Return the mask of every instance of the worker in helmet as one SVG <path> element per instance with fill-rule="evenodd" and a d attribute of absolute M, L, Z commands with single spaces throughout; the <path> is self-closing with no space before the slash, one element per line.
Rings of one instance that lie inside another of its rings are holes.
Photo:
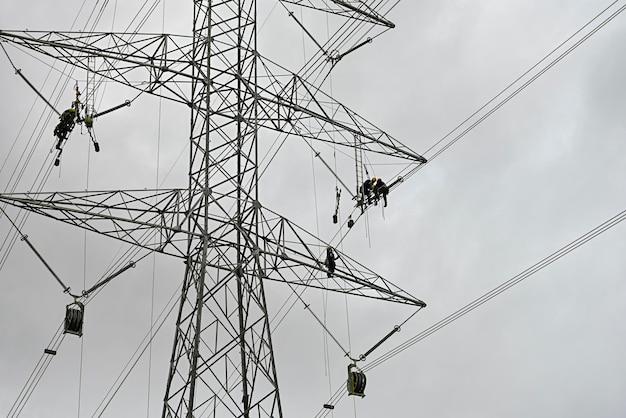
<path fill-rule="evenodd" d="M 387 207 L 387 196 L 389 192 L 389 188 L 388 187 L 383 181 L 381 178 L 377 178 L 373 184 L 373 190 L 375 199 L 377 204 L 381 197 L 382 197 L 384 203 L 384 207 Z"/>
<path fill-rule="evenodd" d="M 76 115 L 76 110 L 73 106 L 72 108 L 65 110 L 59 117 L 60 121 L 57 125 L 54 130 L 54 134 L 58 139 L 56 147 L 57 149 L 61 150 L 61 147 L 64 140 L 66 140 L 69 134 L 73 129 L 75 125 Z"/>
<path fill-rule="evenodd" d="M 335 260 L 336 260 L 340 257 L 339 256 L 335 254 L 332 247 L 331 246 L 327 246 L 326 251 L 326 258 L 324 264 L 326 266 L 327 270 L 327 274 L 328 278 L 334 277 L 333 276 L 333 274 L 335 270 L 336 265 Z"/>
<path fill-rule="evenodd" d="M 363 196 L 363 199 L 367 199 L 367 204 L 371 204 L 371 194 L 373 190 L 373 184 L 376 179 L 377 178 L 372 178 L 371 180 L 367 178 L 361 187 L 361 191 Z"/>

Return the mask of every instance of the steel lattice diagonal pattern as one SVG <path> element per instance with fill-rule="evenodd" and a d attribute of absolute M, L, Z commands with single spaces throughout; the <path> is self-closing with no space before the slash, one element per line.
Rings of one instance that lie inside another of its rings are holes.
<path fill-rule="evenodd" d="M 29 50 L 65 63 L 138 90 L 187 104 L 190 102 L 189 88 L 193 60 L 190 56 L 192 37 L 166 34 L 73 32 L 15 31 L 0 30 L 0 39 L 20 48 Z"/>
<path fill-rule="evenodd" d="M 233 97 L 240 97 L 239 92 L 246 92 L 249 109 L 254 99 L 259 112 L 248 112 L 245 122 L 254 128 L 262 127 L 307 138 L 394 157 L 411 163 L 424 164 L 426 159 L 371 123 L 300 76 L 255 53 L 261 60 L 261 66 L 242 68 L 245 73 L 238 73 L 234 65 L 218 66 L 226 56 L 220 54 L 212 62 L 212 68 L 203 66 L 192 49 L 191 38 L 181 36 L 146 34 L 55 32 L 22 32 L 0 31 L 0 38 L 20 47 L 29 49 L 145 92 L 183 103 L 195 109 L 198 117 L 206 118 L 209 113 L 224 116 L 223 126 L 229 125 L 233 118 L 242 118 L 243 114 L 231 111 Z M 206 102 L 190 96 L 187 88 L 190 84 L 206 81 L 210 72 L 213 94 L 210 111 Z M 212 35 L 216 41 L 228 46 L 233 28 L 231 21 L 222 34 L 214 31 Z M 93 68 L 88 68 L 88 57 L 96 57 L 100 62 Z M 260 74 L 252 78 L 249 70 L 257 69 Z M 248 55 L 252 54 L 252 50 L 246 49 Z"/>
<path fill-rule="evenodd" d="M 259 246 L 256 253 L 261 261 L 262 270 L 260 274 L 267 279 L 300 286 L 304 286 L 386 301 L 424 307 L 426 304 L 348 256 L 335 249 L 335 253 L 339 256 L 336 262 L 336 269 L 330 275 L 324 263 L 327 244 L 290 221 L 267 209 L 262 209 L 262 218 L 260 226 Z"/>
<path fill-rule="evenodd" d="M 381 10 L 381 6 L 378 2 L 376 6 L 370 5 L 364 1 L 342 0 L 331 0 L 327 1 L 317 0 L 282 0 L 286 3 L 289 3 L 300 6 L 314 9 L 342 16 L 351 19 L 362 20 L 391 28 L 396 27 L 393 23 L 384 17 L 384 13 L 388 10 Z"/>
<path fill-rule="evenodd" d="M 185 267 L 161 417 L 283 417 L 264 286 L 268 279 L 292 286 L 306 286 L 424 308 L 424 303 L 341 252 L 331 278 L 320 256 L 328 244 L 261 205 L 259 195 L 259 131 L 263 128 L 354 149 L 357 167 L 366 152 L 418 167 L 427 160 L 324 93 L 304 77 L 288 71 L 261 56 L 257 51 L 256 4 L 255 0 L 193 1 L 193 26 L 191 36 L 174 36 L 161 34 L 0 31 L 0 41 L 42 54 L 137 90 L 183 103 L 190 111 L 188 183 L 184 189 L 0 194 L 1 202 L 144 248 L 183 258 Z M 348 0 L 315 1 L 293 1 L 294 5 L 325 10 L 360 24 L 392 26 L 382 12 L 365 3 Z"/>
<path fill-rule="evenodd" d="M 243 274 L 243 270 L 234 266 L 230 271 L 226 266 L 228 259 L 237 254 L 237 246 L 212 247 L 206 258 L 210 260 L 219 260 L 219 267 L 202 267 L 200 253 L 188 262 L 180 309 L 178 315 L 174 349 L 171 360 L 172 377 L 168 380 L 164 417 L 186 416 L 186 411 L 193 411 L 193 416 L 208 416 L 212 417 L 233 416 L 277 417 L 281 415 L 277 383 L 262 282 L 258 276 Z M 201 284 L 203 289 L 195 288 Z M 251 267 L 245 269 L 256 270 Z"/>
<path fill-rule="evenodd" d="M 298 75 L 290 72 L 267 59 L 262 59 L 264 78 L 271 82 L 259 87 L 259 116 L 256 122 L 263 127 L 320 141 L 349 147 L 393 157 L 412 163 L 425 164 L 427 160 L 390 135 L 366 120 L 348 107 L 338 102 Z"/>
<path fill-rule="evenodd" d="M 173 190 L 131 190 L 109 191 L 31 193 L 21 194 L 0 194 L 0 202 L 38 214 L 140 247 L 185 258 L 187 249 L 187 214 L 195 202 L 186 190 Z"/>
<path fill-rule="evenodd" d="M 210 214 L 211 226 L 207 233 L 213 253 L 206 259 L 206 265 L 215 268 L 219 268 L 229 249 L 237 247 L 235 232 L 240 230 L 245 244 L 254 248 L 241 263 L 250 263 L 253 269 L 246 272 L 270 280 L 311 287 L 359 296 L 420 306 L 425 304 L 345 254 L 335 250 L 339 255 L 336 270 L 329 281 L 323 257 L 328 244 L 282 216 L 253 202 L 242 214 L 240 224 L 227 219 L 228 210 L 236 203 L 232 197 L 212 192 L 210 196 L 212 205 L 222 211 Z M 188 190 L 142 190 L 0 194 L 0 202 L 144 248 L 170 255 L 186 258 L 186 247 L 188 236 L 200 237 L 204 234 L 187 229 L 188 214 L 201 197 L 200 192 L 194 194 L 195 198 L 189 198 Z"/>
<path fill-rule="evenodd" d="M 256 43 L 256 5 L 254 1 L 227 1 L 223 2 L 195 1 L 194 7 L 191 79 L 191 117 L 189 190 L 201 190 L 198 203 L 188 213 L 188 254 L 163 409 L 163 417 L 225 416 L 242 417 L 282 417 L 282 412 L 262 278 L 254 274 L 259 268 L 244 237 L 256 233 L 257 189 L 257 126 L 253 122 L 257 111 L 255 90 L 244 87 L 243 78 L 256 85 L 257 64 Z M 227 219 L 217 223 L 215 217 Z"/>

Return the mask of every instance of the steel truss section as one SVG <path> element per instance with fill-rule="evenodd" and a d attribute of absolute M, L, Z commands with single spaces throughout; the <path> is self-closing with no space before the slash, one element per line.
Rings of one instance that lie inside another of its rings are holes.
<path fill-rule="evenodd" d="M 184 103 L 191 111 L 189 173 L 187 189 L 118 191 L 0 195 L 2 202 L 144 248 L 183 258 L 186 266 L 175 330 L 162 417 L 283 417 L 264 287 L 266 280 L 311 287 L 414 306 L 421 309 L 426 304 L 340 252 L 336 269 L 330 278 L 320 258 L 327 244 L 261 205 L 258 194 L 258 132 L 261 127 L 394 157 L 418 166 L 426 160 L 298 76 L 261 58 L 256 45 L 256 1 L 250 0 L 214 2 L 195 0 L 192 37 L 148 34 L 33 32 L 0 32 L 0 39 L 90 71 L 141 91 Z M 335 0 L 341 15 L 389 26 L 383 16 L 361 4 L 354 10 L 353 2 Z"/>
<path fill-rule="evenodd" d="M 426 163 L 426 159 L 366 120 L 343 104 L 338 102 L 296 74 L 286 72 L 276 64 L 266 59 L 261 59 L 264 73 L 271 82 L 267 87 L 259 87 L 259 112 L 258 123 L 263 127 L 320 141 L 353 148 L 358 147 L 363 151 L 377 153 L 420 164 Z M 357 146 L 354 142 L 354 135 L 361 137 Z"/>
<path fill-rule="evenodd" d="M 245 122 L 256 117 L 256 101 L 253 92 L 244 87 L 241 78 L 246 78 L 256 85 L 256 6 L 254 1 L 212 3 L 208 1 L 194 2 L 194 21 L 192 50 L 191 121 L 191 139 L 189 191 L 202 189 L 201 203 L 190 212 L 188 230 L 196 234 L 188 234 L 189 252 L 176 328 L 163 412 L 164 417 L 198 416 L 207 410 L 210 416 L 260 416 L 278 417 L 282 414 L 262 278 L 252 272 L 258 271 L 248 254 L 252 250 L 244 244 L 243 234 L 256 231 L 254 222 L 244 222 L 244 213 L 255 210 L 252 202 L 257 200 L 256 127 Z M 237 244 L 229 246 L 215 246 L 209 233 L 213 215 L 228 216 L 231 221 L 220 226 L 221 236 Z M 230 206 L 214 204 L 213 194 L 234 198 L 236 203 Z"/>
<path fill-rule="evenodd" d="M 236 202 L 234 198 L 211 192 L 210 205 L 220 209 L 221 214 L 209 214 L 211 228 L 205 232 L 210 238 L 210 247 L 216 249 L 216 254 L 205 261 L 208 266 L 219 270 L 222 256 L 239 245 L 249 246 L 252 250 L 245 262 L 254 264 L 258 271 L 242 270 L 246 273 L 256 274 L 265 279 L 296 285 L 300 285 L 359 296 L 423 307 L 424 303 L 340 251 L 334 250 L 339 256 L 336 270 L 330 280 L 326 277 L 327 269 L 322 258 L 326 247 L 330 245 L 287 219 L 255 202 L 242 212 L 240 223 L 228 218 L 226 208 L 234 206 Z M 174 189 L 153 191 L 141 190 L 105 192 L 62 192 L 27 194 L 0 194 L 1 202 L 97 233 L 121 240 L 139 247 L 186 259 L 188 255 L 183 251 L 189 235 L 198 239 L 205 236 L 197 223 L 198 232 L 188 228 L 189 215 L 199 206 L 200 192 L 190 198 L 187 190 Z M 232 238 L 235 231 L 239 231 L 242 244 Z"/>
<path fill-rule="evenodd" d="M 209 114 L 221 117 L 212 123 L 227 126 L 241 118 L 249 125 L 247 129 L 264 128 L 325 142 L 354 148 L 353 136 L 358 134 L 362 139 L 359 144 L 363 151 L 388 155 L 424 165 L 426 159 L 381 130 L 298 75 L 294 74 L 256 53 L 260 65 L 252 67 L 243 66 L 241 74 L 230 62 L 220 67 L 226 55 L 221 53 L 204 66 L 200 65 L 197 54 L 189 43 L 189 38 L 166 35 L 143 34 L 36 32 L 14 32 L 0 31 L 0 38 L 91 72 L 87 58 L 96 56 L 104 61 L 94 69 L 97 74 L 145 92 L 186 104 L 194 109 L 197 118 L 210 119 Z M 211 103 L 212 109 L 202 100 L 190 97 L 183 89 L 186 85 L 207 82 L 209 72 L 211 88 L 215 93 Z M 255 106 L 257 111 L 247 118 L 244 113 L 235 112 L 230 99 L 242 96 L 244 110 Z M 233 28 L 228 25 L 222 33 L 213 33 L 214 42 L 227 44 Z M 241 50 L 250 56 L 254 52 L 246 47 Z M 114 43 L 105 49 L 98 48 L 109 43 Z M 148 86 L 141 80 L 149 78 Z M 210 157 L 218 160 L 219 154 Z M 253 68 L 254 78 L 249 77 Z"/>
<path fill-rule="evenodd" d="M 262 217 L 259 225 L 261 232 L 258 238 L 260 244 L 256 256 L 262 260 L 262 270 L 260 274 L 267 279 L 295 285 L 299 285 L 358 296 L 422 307 L 427 306 L 424 302 L 414 297 L 348 256 L 335 249 L 338 258 L 335 271 L 329 275 L 324 263 L 325 251 L 328 244 L 298 226 L 292 222 L 267 209 L 262 209 Z"/>
<path fill-rule="evenodd" d="M 35 213 L 143 248 L 185 258 L 187 253 L 187 226 L 188 214 L 196 201 L 187 190 L 175 189 L 173 190 L 132 190 L 110 191 L 33 193 L 21 194 L 0 194 L 0 202 Z"/>
<path fill-rule="evenodd" d="M 190 78 L 193 61 L 189 55 L 192 38 L 187 36 L 175 36 L 164 34 L 118 33 L 110 32 L 104 33 L 82 32 L 5 31 L 0 30 L 0 39 L 19 47 L 33 51 L 122 84 L 145 92 L 188 104 L 189 98 L 188 88 L 191 82 Z M 164 89 L 164 93 L 159 92 L 160 87 Z"/>
<path fill-rule="evenodd" d="M 390 28 L 395 28 L 394 24 L 383 16 L 380 10 L 370 6 L 366 2 L 362 1 L 357 2 L 346 0 L 330 0 L 336 7 L 330 7 L 329 2 L 318 0 L 280 0 L 286 3 L 290 3 L 296 5 L 330 13 L 345 17 L 351 19 L 361 20 Z"/>

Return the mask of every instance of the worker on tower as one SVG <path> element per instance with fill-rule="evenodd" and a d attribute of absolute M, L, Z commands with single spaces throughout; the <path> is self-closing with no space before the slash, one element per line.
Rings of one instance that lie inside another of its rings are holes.
<path fill-rule="evenodd" d="M 367 204 L 371 204 L 371 194 L 373 190 L 373 183 L 375 180 L 375 178 L 371 179 L 373 180 L 368 179 L 367 178 L 361 187 L 361 191 L 363 195 L 363 199 L 367 199 Z"/>
<path fill-rule="evenodd" d="M 389 192 L 388 186 L 384 183 L 382 179 L 378 178 L 374 178 L 373 189 L 375 200 L 376 205 L 382 196 L 382 198 L 384 203 L 384 207 L 387 207 L 387 196 Z"/>
<path fill-rule="evenodd" d="M 69 135 L 74 128 L 76 122 L 81 122 L 79 111 L 80 111 L 79 107 L 81 103 L 79 97 L 81 94 L 78 88 L 78 84 L 75 87 L 75 99 L 72 103 L 70 108 L 64 111 L 59 117 L 60 121 L 58 125 L 55 127 L 54 134 L 58 139 L 56 149 L 61 150 L 63 141 L 67 139 Z"/>
<path fill-rule="evenodd" d="M 54 163 L 57 167 L 60 163 L 60 157 L 62 150 L 63 142 L 68 139 L 69 135 L 73 130 L 76 124 L 82 124 L 84 121 L 96 152 L 101 150 L 92 133 L 93 123 L 93 115 L 87 115 L 84 119 L 80 117 L 80 112 L 82 105 L 80 98 L 81 94 L 77 84 L 75 90 L 75 99 L 72 103 L 70 108 L 64 111 L 59 118 L 60 120 L 54 130 L 54 135 L 57 139 L 56 149 L 60 151 Z"/>
<path fill-rule="evenodd" d="M 65 110 L 59 117 L 60 121 L 57 125 L 54 130 L 54 136 L 58 138 L 56 149 L 61 150 L 63 141 L 67 139 L 69 134 L 74 128 L 77 116 L 77 112 L 75 108 L 74 109 L 74 102 L 73 105 L 70 109 Z"/>
<path fill-rule="evenodd" d="M 340 257 L 339 256 L 335 254 L 333 249 L 331 246 L 327 246 L 326 251 L 326 258 L 324 264 L 326 266 L 327 270 L 327 274 L 328 278 L 334 277 L 333 276 L 333 274 L 335 270 L 336 265 L 335 260 L 336 260 Z"/>

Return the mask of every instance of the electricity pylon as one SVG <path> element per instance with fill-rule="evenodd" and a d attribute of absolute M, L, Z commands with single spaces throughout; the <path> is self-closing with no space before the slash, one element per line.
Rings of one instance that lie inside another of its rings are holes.
<path fill-rule="evenodd" d="M 256 5 L 254 0 L 212 2 L 194 0 L 192 37 L 133 33 L 27 32 L 0 31 L 0 39 L 51 57 L 147 93 L 188 105 L 191 115 L 188 187 L 168 190 L 135 190 L 69 193 L 0 194 L 2 202 L 145 248 L 184 259 L 185 267 L 162 417 L 194 417 L 201 412 L 210 416 L 257 417 L 283 417 L 264 287 L 267 279 L 421 307 L 425 304 L 342 253 L 332 279 L 318 279 L 327 272 L 318 255 L 327 244 L 261 204 L 258 193 L 257 135 L 261 127 L 393 157 L 418 166 L 425 163 L 425 159 L 328 96 L 298 74 L 287 73 L 258 53 L 256 42 Z M 378 25 L 393 25 L 371 8 L 351 2 L 334 1 L 334 9 L 325 10 L 321 1 L 290 2 Z M 341 58 L 337 55 L 328 59 L 331 64 Z"/>

